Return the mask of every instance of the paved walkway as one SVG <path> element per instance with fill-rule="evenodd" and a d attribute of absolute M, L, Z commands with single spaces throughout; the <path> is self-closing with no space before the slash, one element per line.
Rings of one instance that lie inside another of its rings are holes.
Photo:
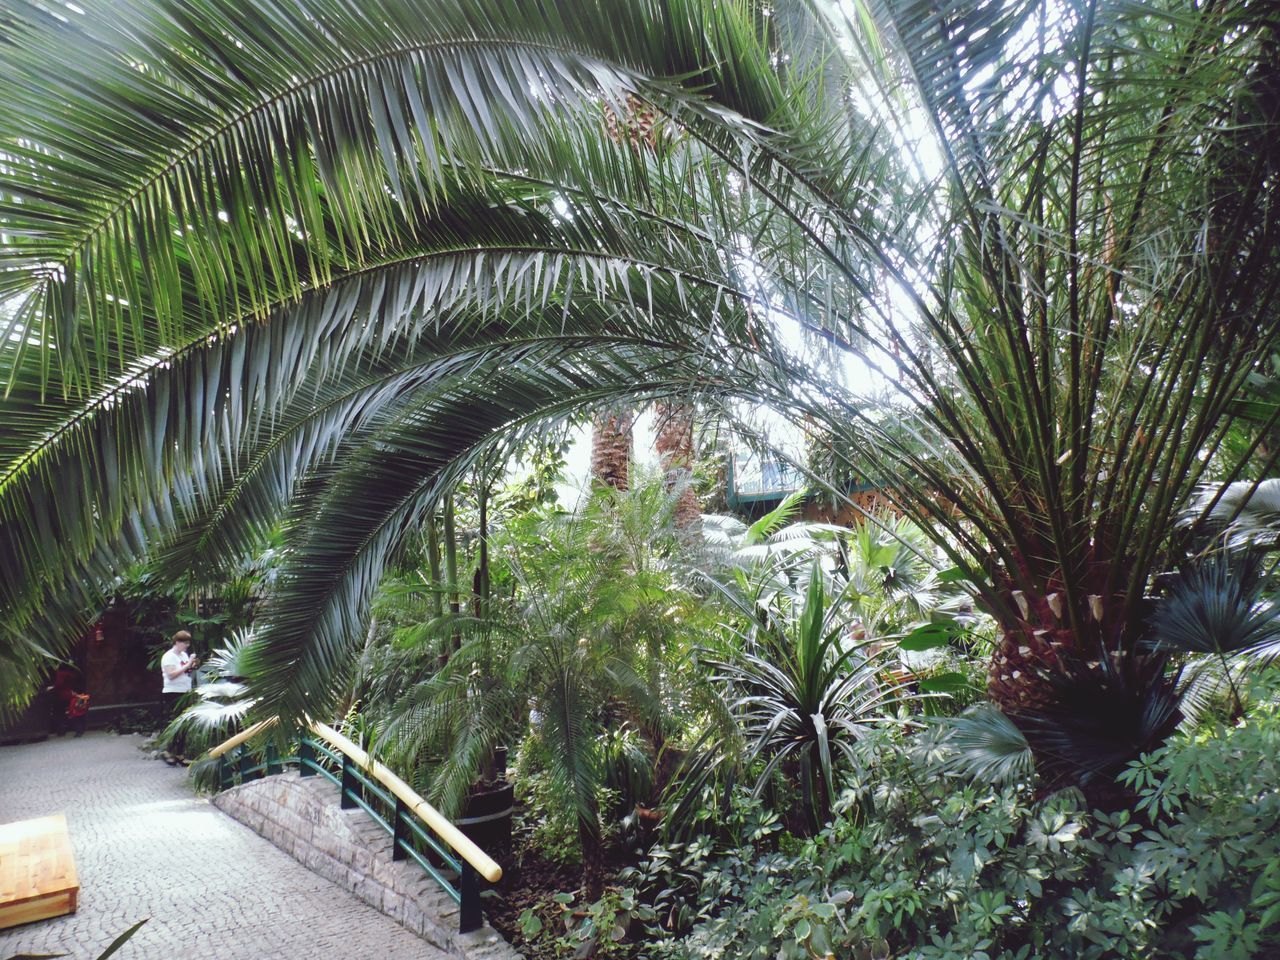
<path fill-rule="evenodd" d="M 311 871 L 192 792 L 183 768 L 171 767 L 140 752 L 140 737 L 91 732 L 82 739 L 66 738 L 0 749 L 0 823 L 65 811 L 81 885 L 79 909 L 75 915 L 0 931 L 0 960 L 22 953 L 66 953 L 78 960 L 96 957 L 115 937 L 143 917 L 151 918 L 113 960 L 172 960 L 179 957 L 215 960 L 408 960 L 443 960 L 444 955 L 392 920 Z"/>

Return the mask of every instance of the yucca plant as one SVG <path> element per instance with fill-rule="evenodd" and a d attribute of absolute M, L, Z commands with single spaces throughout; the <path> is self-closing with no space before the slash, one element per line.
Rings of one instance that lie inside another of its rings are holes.
<path fill-rule="evenodd" d="M 875 728 L 900 721 L 899 710 L 920 697 L 890 673 L 892 649 L 854 636 L 858 612 L 839 589 L 829 594 L 826 575 L 817 564 L 810 564 L 806 590 L 798 597 L 775 596 L 762 615 L 758 600 L 727 587 L 721 592 L 744 626 L 729 627 L 731 637 L 718 647 L 703 651 L 702 658 L 715 683 L 725 684 L 721 694 L 741 731 L 743 755 L 714 756 L 711 763 L 695 760 L 690 767 L 694 787 L 722 761 L 757 770 L 753 791 L 757 797 L 772 786 L 779 775 L 800 792 L 803 827 L 814 832 L 828 821 L 832 804 L 857 757 L 855 743 Z M 704 742 L 703 751 L 726 751 L 730 741 Z"/>

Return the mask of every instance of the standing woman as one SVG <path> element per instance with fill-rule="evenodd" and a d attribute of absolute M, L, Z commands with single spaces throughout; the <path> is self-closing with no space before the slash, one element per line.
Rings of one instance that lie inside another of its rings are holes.
<path fill-rule="evenodd" d="M 170 721 L 178 715 L 183 696 L 192 690 L 192 673 L 199 664 L 199 660 L 188 653 L 192 634 L 182 629 L 173 635 L 171 648 L 161 658 L 161 667 L 165 705 L 165 717 Z M 166 759 L 175 762 L 181 757 L 185 738 L 177 731 L 170 741 Z M 172 760 L 168 754 L 176 754 Z"/>

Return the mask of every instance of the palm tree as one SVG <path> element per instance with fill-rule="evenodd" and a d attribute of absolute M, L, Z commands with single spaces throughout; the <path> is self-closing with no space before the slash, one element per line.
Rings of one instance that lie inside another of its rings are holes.
<path fill-rule="evenodd" d="M 30 687 L 39 652 L 92 606 L 101 579 L 123 558 L 161 545 L 177 564 L 213 561 L 284 513 L 292 547 L 257 658 L 263 707 L 297 713 L 333 698 L 385 559 L 471 462 L 567 411 L 688 395 L 732 418 L 735 397 L 765 403 L 823 431 L 962 567 L 1003 632 L 988 678 L 992 697 L 1015 716 L 1053 702 L 1055 674 L 1136 650 L 1151 576 L 1180 557 L 1193 534 L 1174 521 L 1201 481 L 1253 481 L 1273 469 L 1279 406 L 1256 403 L 1248 385 L 1280 343 L 1275 135 L 1280 98 L 1276 28 L 1266 4 L 883 2 L 844 7 L 681 0 L 582 0 L 532 6 L 507 0 L 296 2 L 244 8 L 231 0 L 143 0 L 84 11 L 50 0 L 15 0 L 0 27 L 0 57 L 10 108 L 0 120 L 0 295 L 11 299 L 0 369 L 7 386 L 0 437 L 0 595 L 6 699 Z M 854 357 L 896 394 L 889 424 L 820 364 L 799 359 L 775 334 L 783 314 L 836 357 Z M 607 134 L 607 120 L 638 100 L 680 131 L 669 150 L 635 151 Z M 1241 444 L 1245 414 L 1261 422 Z"/>
<path fill-rule="evenodd" d="M 756 325 L 723 282 L 718 253 L 682 188 L 629 199 L 627 188 L 661 164 L 661 179 L 690 179 L 703 166 L 695 157 L 658 158 L 600 141 L 601 105 L 634 85 L 607 36 L 628 23 L 658 39 L 663 30 L 617 3 L 578 21 L 578 41 L 529 39 L 529 16 L 515 3 L 480 32 L 493 42 L 476 43 L 469 3 L 424 20 L 416 4 L 387 2 L 379 12 L 304 4 L 243 20 L 234 5 L 141 4 L 115 17 L 92 11 L 61 18 L 40 3 L 18 5 L 6 26 L 5 63 L 17 80 L 2 139 L 6 165 L 3 294 L 19 298 L 6 335 L 3 498 L 5 655 L 20 669 L 3 673 L 16 691 L 28 688 L 39 653 L 94 606 L 98 584 L 123 558 L 161 544 L 172 564 L 216 564 L 224 552 L 288 508 L 293 552 L 281 579 L 280 629 L 314 654 L 291 658 L 304 677 L 291 707 L 337 694 L 330 674 L 347 654 L 369 590 L 405 529 L 442 497 L 467 464 L 581 405 L 668 395 L 696 379 L 731 392 L 750 375 L 750 357 L 735 324 Z M 105 109 L 90 95 L 76 121 L 100 146 L 68 128 L 45 130 L 26 106 L 45 101 L 57 79 L 40 52 L 48 44 L 85 50 L 77 83 L 112 94 Z M 761 60 L 765 48 L 730 17 L 720 30 L 727 60 Z M 677 64 L 660 55 L 646 72 L 666 78 L 694 65 L 704 24 L 689 21 L 690 56 Z M 728 379 L 708 371 L 707 346 L 742 355 L 741 372 Z M 472 100 L 452 79 L 478 69 L 497 98 Z M 307 541 L 328 557 L 311 599 L 286 599 L 319 569 Z M 303 528 L 329 528 L 339 516 L 346 535 L 313 542 Z M 328 125 L 354 98 L 359 101 L 347 133 Z M 554 14 L 531 23 L 549 39 L 564 27 Z M 226 34 L 219 23 L 240 22 L 253 37 Z M 47 483 L 82 483 L 50 498 Z M 278 61 L 267 51 L 280 42 L 292 48 Z"/>
<path fill-rule="evenodd" d="M 619 403 L 610 405 L 593 417 L 591 427 L 590 477 L 593 484 L 602 484 L 620 491 L 628 490 L 630 469 L 633 458 L 635 411 L 629 404 Z M 658 115 L 635 98 L 628 97 L 618 110 L 606 105 L 604 113 L 606 129 L 611 140 L 640 153 L 655 150 L 659 143 Z"/>
<path fill-rule="evenodd" d="M 602 484 L 620 491 L 628 490 L 633 450 L 634 411 L 626 405 L 616 405 L 596 415 L 592 422 L 590 472 L 593 483 Z"/>
<path fill-rule="evenodd" d="M 456 625 L 427 622 L 401 633 L 398 651 L 382 653 L 398 663 L 373 683 L 366 710 L 385 729 L 378 749 L 416 777 L 431 800 L 449 815 L 460 813 L 468 789 L 480 777 L 495 748 L 531 733 L 542 745 L 558 801 L 572 813 L 583 858 L 584 881 L 597 897 L 602 874 L 606 825 L 599 798 L 608 773 L 603 741 L 623 726 L 637 734 L 644 747 L 641 764 L 649 775 L 681 704 L 679 670 L 690 597 L 681 588 L 673 557 L 683 549 L 672 524 L 677 501 L 660 483 L 643 479 L 628 492 L 600 488 L 579 516 L 552 515 L 541 523 L 536 549 L 508 544 L 504 552 L 516 585 L 514 595 L 495 599 L 491 616 L 461 625 L 467 640 L 438 673 L 422 672 L 412 662 L 435 649 L 439 633 L 456 630 Z"/>
<path fill-rule="evenodd" d="M 701 515 L 701 508 L 691 482 L 695 456 L 693 425 L 694 407 L 686 403 L 665 401 L 655 405 L 656 429 L 655 446 L 669 486 L 680 491 L 676 514 L 676 522 L 683 529 L 694 528 Z"/>

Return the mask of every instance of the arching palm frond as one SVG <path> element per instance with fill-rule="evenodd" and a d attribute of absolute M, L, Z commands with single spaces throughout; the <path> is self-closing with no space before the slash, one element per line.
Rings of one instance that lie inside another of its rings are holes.
<path fill-rule="evenodd" d="M 641 231 L 615 238 L 623 259 L 589 252 L 556 254 L 546 249 L 569 239 L 563 230 L 492 241 L 495 224 L 482 225 L 466 239 L 476 250 L 459 254 L 456 220 L 465 205 L 440 229 L 405 238 L 413 256 L 313 293 L 271 323 L 246 325 L 154 363 L 151 372 L 113 401 L 69 418 L 58 437 L 16 466 L 0 492 L 5 527 L 9 623 L 20 632 L 19 610 L 55 638 L 74 635 L 74 624 L 92 610 L 92 585 L 104 570 L 159 540 L 172 540 L 166 556 L 177 567 L 241 552 L 247 539 L 274 521 L 310 471 L 356 449 L 431 385 L 476 375 L 483 365 L 474 349 L 508 350 L 511 363 L 541 336 L 564 356 L 616 334 L 640 351 L 672 338 L 690 356 L 704 354 L 719 336 L 740 336 L 721 309 L 719 331 L 689 343 L 687 321 L 671 322 L 706 297 L 722 298 L 724 289 L 690 274 L 682 284 L 670 271 L 672 249 L 654 259 Z M 85 587 L 60 605 L 38 587 L 61 575 Z M 591 237 L 585 216 L 566 229 L 579 249 L 598 249 L 607 237 Z M 59 500 L 46 490 L 77 475 L 86 483 Z M 89 550 L 93 565 L 65 568 Z M 671 234 L 666 225 L 649 235 L 662 244 Z M 700 254 L 696 246 L 681 253 L 691 266 Z M 192 396 L 203 400 L 205 414 L 188 406 Z M 520 314 L 518 322 L 497 320 L 506 311 Z M 571 375 L 561 386 L 571 393 L 578 383 Z M 655 274 L 642 263 L 664 264 Z"/>
<path fill-rule="evenodd" d="M 276 597 L 266 611 L 269 642 L 262 643 L 256 671 L 260 695 L 295 717 L 335 697 L 342 685 L 335 675 L 358 638 L 368 598 L 407 529 L 449 488 L 459 473 L 500 444 L 518 442 L 528 431 L 594 397 L 652 395 L 685 382 L 690 373 L 677 369 L 678 358 L 638 360 L 626 351 L 608 352 L 596 341 L 590 358 L 532 350 L 521 368 L 513 368 L 510 354 L 505 350 L 439 399 L 428 403 L 337 473 L 319 502 L 297 528 L 294 551 L 278 575 Z"/>
<path fill-rule="evenodd" d="M 190 532 L 171 555 L 186 562 L 227 547 L 240 524 L 259 523 L 298 491 L 325 487 L 307 472 L 313 463 L 359 449 L 359 429 L 378 430 L 373 405 L 387 416 L 415 390 L 407 386 L 333 408 L 330 424 L 247 452 L 236 443 L 248 405 L 271 431 L 270 409 L 308 378 L 266 361 L 245 366 L 251 329 L 263 324 L 302 360 L 312 340 L 278 317 L 311 309 L 401 322 L 412 299 L 443 315 L 479 285 L 447 272 L 449 254 L 492 266 L 494 287 L 517 290 L 510 307 L 545 277 L 578 277 L 587 295 L 600 296 L 610 269 L 667 270 L 687 314 L 686 285 L 715 285 L 717 299 L 744 295 L 721 253 L 732 195 L 723 191 L 742 153 L 725 123 L 762 159 L 745 168 L 764 182 L 782 141 L 762 120 L 820 121 L 781 80 L 762 26 L 749 5 L 709 7 L 601 3 L 573 16 L 511 4 L 454 4 L 423 11 L 392 0 L 369 10 L 307 3 L 244 15 L 226 3 L 133 2 L 108 15 L 29 0 L 14 7 L 1 56 L 18 105 L 0 127 L 9 174 L 3 201 L 5 297 L 15 298 L 2 363 L 8 390 L 2 436 L 4 517 L 15 561 L 1 605 L 13 635 L 5 654 L 30 665 L 36 641 L 16 638 L 39 621 L 53 637 L 90 609 L 100 572 L 185 522 Z M 599 136 L 601 121 L 626 94 L 647 100 L 685 131 L 689 149 L 636 151 Z M 416 298 L 388 291 L 387 273 L 418 274 L 429 268 Z M 618 248 L 639 236 L 665 240 L 663 256 L 638 257 Z M 358 339 L 326 353 L 337 366 L 369 347 Z M 78 51 L 67 70 L 49 70 L 53 48 Z M 692 250 L 701 263 L 686 277 L 668 272 Z M 478 295 L 482 316 L 501 324 L 502 305 Z M 226 450 L 217 491 L 210 452 Z M 58 580 L 77 580 L 74 596 L 57 590 Z M 147 443 L 163 462 L 143 463 Z M 127 431 L 118 406 L 135 414 Z M 354 328 L 373 336 L 380 322 Z M 48 497 L 55 483 L 70 497 Z"/>
<path fill-rule="evenodd" d="M 242 305 L 256 312 L 271 291 L 291 297 L 331 280 L 331 270 L 380 241 L 404 216 L 418 217 L 445 191 L 439 177 L 460 160 L 499 159 L 569 113 L 645 91 L 697 111 L 708 94 L 757 122 L 775 112 L 781 96 L 761 33 L 739 9 L 598 2 L 567 11 L 502 2 L 435 4 L 429 12 L 403 0 L 380 0 L 373 6 L 306 2 L 247 11 L 229 0 L 154 0 L 73 11 L 41 0 L 22 0 L 9 11 L 2 57 L 10 105 L 0 135 L 6 150 L 7 259 L 3 292 L 24 298 L 13 326 L 59 354 L 46 356 L 43 374 L 73 388 L 87 386 L 119 356 L 144 356 L 186 331 L 223 324 Z"/>

